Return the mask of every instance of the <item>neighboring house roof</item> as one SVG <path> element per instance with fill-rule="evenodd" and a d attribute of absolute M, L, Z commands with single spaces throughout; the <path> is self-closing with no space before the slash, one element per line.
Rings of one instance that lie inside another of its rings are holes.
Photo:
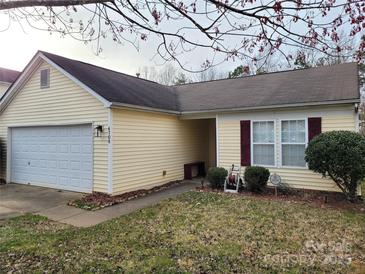
<path fill-rule="evenodd" d="M 359 91 L 358 68 L 356 62 L 336 65 L 319 67 L 313 68 L 270 73 L 246 77 L 205 82 L 176 86 L 181 111 L 191 111 L 244 108 L 252 108 L 270 106 L 324 102 L 359 99 L 360 95 Z"/>
<path fill-rule="evenodd" d="M 10 83 L 10 84 L 14 82 L 19 75 L 21 73 L 18 71 L 12 70 L 0 67 L 0 82 Z"/>
<path fill-rule="evenodd" d="M 218 80 L 174 86 L 166 86 L 150 81 L 82 62 L 70 59 L 46 52 L 38 52 L 29 63 L 22 74 L 8 90 L 4 97 L 2 111 L 14 96 L 28 74 L 35 68 L 35 64 L 43 59 L 52 64 L 66 75 L 99 99 L 107 106 L 122 106 L 174 113 L 186 113 L 217 111 L 226 111 L 291 106 L 296 106 L 358 102 L 360 97 L 358 73 L 358 67 L 356 63 L 351 63 L 297 70 L 278 72 L 232 79 Z"/>

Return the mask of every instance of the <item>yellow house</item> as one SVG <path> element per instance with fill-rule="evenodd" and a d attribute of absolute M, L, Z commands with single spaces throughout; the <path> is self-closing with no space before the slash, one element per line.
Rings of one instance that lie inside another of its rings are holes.
<path fill-rule="evenodd" d="M 232 164 L 268 166 L 270 172 L 279 174 L 285 182 L 293 187 L 337 191 L 335 184 L 308 170 L 304 161 L 304 150 L 309 140 L 315 135 L 325 131 L 344 129 L 358 131 L 357 107 L 360 102 L 357 65 L 353 63 L 317 68 L 277 73 L 169 87 L 85 63 L 44 52 L 38 52 L 4 96 L 0 106 L 1 178 L 7 182 L 36 185 L 83 192 L 99 191 L 115 195 L 143 188 L 149 188 L 172 181 L 179 180 L 213 166 L 222 166 L 228 169 Z"/>

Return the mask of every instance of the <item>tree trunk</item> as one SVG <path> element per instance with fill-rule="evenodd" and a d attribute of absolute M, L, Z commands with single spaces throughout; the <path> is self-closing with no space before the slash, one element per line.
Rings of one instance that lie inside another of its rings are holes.
<path fill-rule="evenodd" d="M 351 202 L 355 202 L 357 199 L 357 186 L 358 184 L 354 182 L 351 182 L 348 189 L 348 200 Z"/>

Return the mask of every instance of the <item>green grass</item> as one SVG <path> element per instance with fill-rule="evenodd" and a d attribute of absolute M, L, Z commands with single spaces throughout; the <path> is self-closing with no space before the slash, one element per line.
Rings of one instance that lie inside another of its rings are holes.
<path fill-rule="evenodd" d="M 318 208 L 299 203 L 257 200 L 235 196 L 210 193 L 191 192 L 142 210 L 110 221 L 91 228 L 80 229 L 49 221 L 42 217 L 30 215 L 14 218 L 0 225 L 0 273 L 11 271 L 31 273 L 55 272 L 72 273 L 144 273 L 148 272 L 163 273 L 313 273 L 342 273 L 347 272 L 364 273 L 365 269 L 365 214 Z M 332 263 L 325 264 L 328 254 L 334 254 L 342 258 L 352 257 L 351 266 Z M 289 258 L 287 254 L 307 256 L 304 262 L 278 260 L 274 258 Z"/>

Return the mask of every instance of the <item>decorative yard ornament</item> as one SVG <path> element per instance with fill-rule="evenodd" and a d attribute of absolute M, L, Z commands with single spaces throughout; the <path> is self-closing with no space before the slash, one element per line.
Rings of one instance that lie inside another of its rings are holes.
<path fill-rule="evenodd" d="M 241 168 L 238 164 L 238 166 L 235 166 L 233 163 L 226 178 L 224 185 L 224 192 L 237 193 L 238 193 L 239 185 L 241 178 L 240 176 Z"/>
<path fill-rule="evenodd" d="M 281 181 L 281 177 L 276 173 L 272 173 L 274 174 L 270 175 L 269 179 L 271 184 L 275 186 L 276 186 L 280 185 Z"/>
<path fill-rule="evenodd" d="M 277 196 L 277 188 L 281 183 L 281 177 L 276 173 L 272 173 L 274 174 L 270 175 L 269 179 L 272 185 L 274 185 L 275 191 L 275 196 Z"/>

